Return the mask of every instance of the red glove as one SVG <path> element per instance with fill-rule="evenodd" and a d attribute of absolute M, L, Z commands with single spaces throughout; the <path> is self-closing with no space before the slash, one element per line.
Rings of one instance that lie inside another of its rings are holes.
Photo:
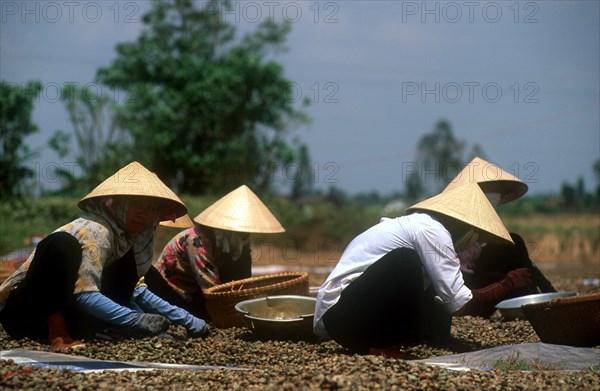
<path fill-rule="evenodd" d="M 495 310 L 494 306 L 505 298 L 511 292 L 516 289 L 522 288 L 532 283 L 532 272 L 527 268 L 520 268 L 510 272 L 502 280 L 482 288 L 471 290 L 473 297 L 465 306 L 455 313 L 456 316 L 473 315 L 480 315 L 485 316 L 490 314 Z"/>
<path fill-rule="evenodd" d="M 532 274 L 529 268 L 520 268 L 510 271 L 505 278 L 505 279 L 500 282 L 504 282 L 507 287 L 510 291 L 524 287 L 532 284 Z"/>

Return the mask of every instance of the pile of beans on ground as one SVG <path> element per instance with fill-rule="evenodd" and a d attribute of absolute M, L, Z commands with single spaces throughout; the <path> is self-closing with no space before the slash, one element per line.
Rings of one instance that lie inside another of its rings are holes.
<path fill-rule="evenodd" d="M 491 370 L 454 371 L 409 361 L 370 355 L 361 356 L 349 354 L 334 341 L 276 341 L 260 340 L 244 328 L 214 329 L 207 339 L 186 338 L 183 328 L 174 326 L 169 330 L 173 338 L 113 339 L 98 339 L 86 342 L 85 346 L 75 351 L 62 353 L 81 355 L 95 359 L 122 361 L 138 361 L 232 367 L 231 369 L 191 370 L 176 369 L 145 371 L 107 371 L 96 373 L 87 373 L 30 367 L 10 361 L 0 361 L 0 389 L 71 390 L 116 390 L 129 389 L 161 390 L 165 389 L 214 390 L 257 389 L 268 390 L 325 389 L 388 389 L 493 390 L 497 389 L 600 390 L 600 371 L 597 366 L 581 371 L 566 371 L 559 368 L 522 368 L 508 365 L 498 366 Z M 539 341 L 531 325 L 526 320 L 503 321 L 498 313 L 487 319 L 474 317 L 454 318 L 452 328 L 452 334 L 475 349 Z M 598 291 L 598 285 L 584 285 L 584 279 L 590 271 L 589 266 L 578 271 L 546 270 L 546 274 L 558 290 L 573 290 L 583 293 Z M 12 340 L 0 327 L 0 350 L 29 349 L 53 351 L 50 347 L 31 340 Z M 425 345 L 410 347 L 406 352 L 421 358 L 453 354 L 451 350 L 435 348 Z"/>

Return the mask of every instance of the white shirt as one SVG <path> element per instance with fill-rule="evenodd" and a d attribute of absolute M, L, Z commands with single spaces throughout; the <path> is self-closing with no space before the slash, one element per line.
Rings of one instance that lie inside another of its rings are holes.
<path fill-rule="evenodd" d="M 457 255 L 453 247 L 451 236 L 444 226 L 426 213 L 414 213 L 409 215 L 392 219 L 384 218 L 377 224 L 353 239 L 343 253 L 339 261 L 318 292 L 314 321 L 314 332 L 321 337 L 328 338 L 322 319 L 324 313 L 338 301 L 342 291 L 372 264 L 394 249 L 403 248 L 414 250 L 419 255 L 422 265 L 425 290 L 433 283 L 436 294 L 435 300 L 446 308 L 449 313 L 455 312 L 472 299 L 472 293 L 464 284 Z"/>

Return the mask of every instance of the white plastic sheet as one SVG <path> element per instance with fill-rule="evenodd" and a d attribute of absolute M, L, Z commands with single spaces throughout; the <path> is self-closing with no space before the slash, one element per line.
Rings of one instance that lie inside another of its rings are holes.
<path fill-rule="evenodd" d="M 129 361 L 125 362 L 93 359 L 86 357 L 53 352 L 40 351 L 21 349 L 14 350 L 5 350 L 0 352 L 0 358 L 4 360 L 12 360 L 20 364 L 36 367 L 60 369 L 67 369 L 80 372 L 99 372 L 107 370 L 118 371 L 127 371 L 169 369 L 206 370 L 251 370 L 246 368 L 223 366 L 206 366 L 178 364 L 143 362 Z"/>
<path fill-rule="evenodd" d="M 487 370 L 492 369 L 500 362 L 506 362 L 511 360 L 521 362 L 532 368 L 540 366 L 548 370 L 587 370 L 591 369 L 600 370 L 600 349 L 575 347 L 542 343 L 527 343 L 521 344 L 496 347 L 472 352 L 443 356 L 434 357 L 412 361 L 433 365 L 441 366 L 455 370 L 463 370 L 480 369 Z"/>

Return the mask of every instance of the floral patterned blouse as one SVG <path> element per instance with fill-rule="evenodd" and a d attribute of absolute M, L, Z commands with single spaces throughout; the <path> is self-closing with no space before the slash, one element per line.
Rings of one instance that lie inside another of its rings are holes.
<path fill-rule="evenodd" d="M 197 225 L 179 233 L 169 241 L 154 264 L 157 269 L 168 282 L 170 286 L 187 300 L 200 288 L 203 290 L 220 284 L 219 266 L 213 245 L 206 233 Z"/>

